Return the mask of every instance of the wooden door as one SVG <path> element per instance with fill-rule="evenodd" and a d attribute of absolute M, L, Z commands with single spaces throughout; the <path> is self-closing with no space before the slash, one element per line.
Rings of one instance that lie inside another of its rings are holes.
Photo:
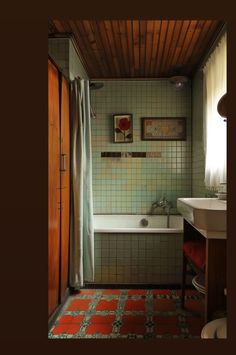
<path fill-rule="evenodd" d="M 60 122 L 59 101 L 59 81 L 58 70 L 50 60 L 48 60 L 48 312 L 50 316 L 58 305 L 59 299 L 59 266 L 60 244 L 60 133 L 59 126 Z"/>
<path fill-rule="evenodd" d="M 68 288 L 68 270 L 69 248 L 69 217 L 70 195 L 70 159 L 69 161 L 70 153 L 70 138 L 69 111 L 69 86 L 65 78 L 62 75 L 61 80 L 61 242 L 61 249 L 60 272 L 60 280 L 61 284 L 60 291 L 60 299 L 62 303 Z"/>

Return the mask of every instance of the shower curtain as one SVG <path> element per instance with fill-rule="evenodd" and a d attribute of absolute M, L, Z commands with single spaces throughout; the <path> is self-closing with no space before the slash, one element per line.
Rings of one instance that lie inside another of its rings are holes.
<path fill-rule="evenodd" d="M 91 114 L 89 88 L 89 81 L 83 79 L 75 78 L 71 83 L 71 173 L 71 209 L 70 232 L 70 287 L 78 290 L 85 282 L 94 281 L 94 239 L 93 216 L 92 189 L 92 168 L 91 145 Z"/>

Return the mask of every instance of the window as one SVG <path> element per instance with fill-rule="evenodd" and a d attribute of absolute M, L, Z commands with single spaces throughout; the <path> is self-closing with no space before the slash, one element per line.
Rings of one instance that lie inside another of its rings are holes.
<path fill-rule="evenodd" d="M 205 160 L 205 184 L 207 188 L 217 188 L 219 184 L 226 181 L 226 153 L 227 155 L 226 146 L 226 123 L 222 117 L 217 113 L 217 105 L 220 99 L 227 91 L 227 72 L 226 67 L 227 63 L 226 56 L 226 34 L 224 34 L 208 60 L 203 70 L 204 76 L 204 106 L 205 110 L 204 115 L 204 138 Z"/>

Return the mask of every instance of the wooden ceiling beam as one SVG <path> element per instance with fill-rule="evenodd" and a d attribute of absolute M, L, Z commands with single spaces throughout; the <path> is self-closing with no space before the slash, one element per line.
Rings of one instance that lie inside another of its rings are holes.
<path fill-rule="evenodd" d="M 54 19 L 49 21 L 49 34 L 65 34 L 72 33 L 83 63 L 88 73 L 89 77 L 98 78 L 152 78 L 169 77 L 175 75 L 192 75 L 201 61 L 209 46 L 217 33 L 222 26 L 223 22 L 216 20 L 99 20 L 60 20 Z"/>

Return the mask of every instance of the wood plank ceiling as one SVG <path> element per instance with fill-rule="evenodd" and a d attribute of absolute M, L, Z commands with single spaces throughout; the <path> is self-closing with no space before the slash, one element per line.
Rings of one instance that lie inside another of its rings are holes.
<path fill-rule="evenodd" d="M 192 76 L 214 40 L 224 24 L 222 21 L 216 20 L 101 20 L 97 21 L 85 20 L 70 20 L 66 21 L 52 20 L 49 23 L 49 36 L 66 35 L 73 35 L 75 41 L 88 75 L 92 79 L 125 78 L 151 78 L 170 77 L 176 75 Z"/>

